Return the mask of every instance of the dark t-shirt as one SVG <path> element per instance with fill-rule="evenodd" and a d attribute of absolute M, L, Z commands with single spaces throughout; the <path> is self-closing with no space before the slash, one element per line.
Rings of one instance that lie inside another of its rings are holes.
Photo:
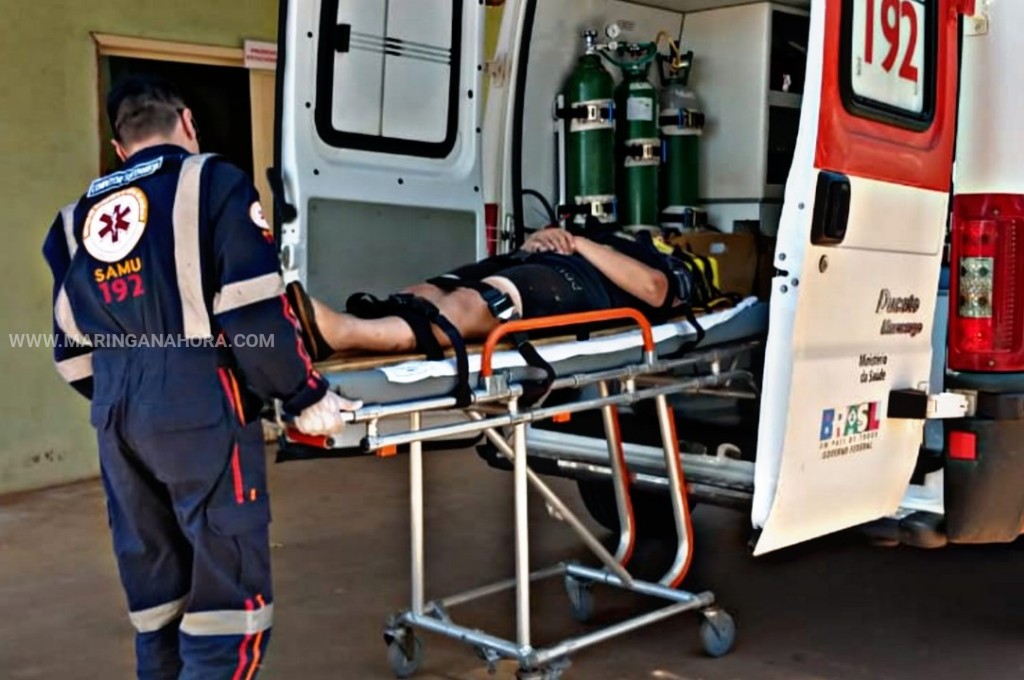
<path fill-rule="evenodd" d="M 569 256 L 550 253 L 539 253 L 530 256 L 528 261 L 542 263 L 549 260 L 571 268 L 577 276 L 591 287 L 598 286 L 608 297 L 607 307 L 625 307 L 637 309 L 647 316 L 654 316 L 660 311 L 659 307 L 653 307 L 620 288 L 581 255 L 575 254 Z M 672 285 L 674 277 L 667 258 L 650 245 L 614 233 L 590 238 L 596 243 L 608 246 L 629 257 L 666 275 L 669 282 L 669 296 L 675 295 Z"/>
<path fill-rule="evenodd" d="M 655 318 L 665 313 L 665 306 L 653 307 L 620 288 L 580 254 L 564 255 L 553 253 L 525 253 L 521 251 L 510 255 L 499 255 L 454 270 L 451 274 L 462 279 L 480 280 L 521 264 L 541 264 L 571 271 L 575 279 L 581 283 L 594 308 L 602 309 L 624 307 L 636 309 L 650 318 Z M 635 240 L 617 233 L 588 236 L 595 243 L 608 246 L 623 254 L 665 274 L 669 283 L 668 301 L 678 295 L 675 275 L 671 266 L 671 259 L 656 250 L 654 246 L 639 239 Z"/>

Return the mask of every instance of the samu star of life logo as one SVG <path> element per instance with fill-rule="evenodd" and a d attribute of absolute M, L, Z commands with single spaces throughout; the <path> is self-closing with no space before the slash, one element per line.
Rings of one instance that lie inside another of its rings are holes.
<path fill-rule="evenodd" d="M 144 233 L 148 216 L 148 200 L 144 192 L 136 187 L 127 189 L 113 194 L 96 204 L 87 215 L 83 232 L 83 244 L 88 252 L 99 261 L 110 263 L 117 262 L 127 257 L 138 243 Z"/>

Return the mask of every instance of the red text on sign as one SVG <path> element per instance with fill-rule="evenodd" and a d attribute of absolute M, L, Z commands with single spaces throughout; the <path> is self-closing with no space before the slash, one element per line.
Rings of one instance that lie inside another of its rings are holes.
<path fill-rule="evenodd" d="M 899 77 L 917 84 L 919 77 L 919 69 L 913 63 L 919 33 L 918 16 L 914 3 L 909 0 L 880 0 L 881 22 L 883 38 L 888 44 L 888 51 L 882 61 L 881 66 L 887 72 L 891 72 L 896 64 L 899 54 L 903 19 L 908 20 L 910 32 L 906 51 L 898 73 Z M 871 65 L 874 61 L 875 27 L 875 9 L 877 0 L 866 0 L 867 12 L 865 38 L 865 62 Z"/>

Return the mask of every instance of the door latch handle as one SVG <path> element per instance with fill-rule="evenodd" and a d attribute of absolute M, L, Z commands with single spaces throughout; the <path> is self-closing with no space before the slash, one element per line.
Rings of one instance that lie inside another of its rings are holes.
<path fill-rule="evenodd" d="M 334 25 L 331 41 L 333 48 L 336 53 L 348 53 L 351 48 L 352 28 L 351 24 L 343 24 Z"/>
<path fill-rule="evenodd" d="M 847 176 L 837 173 L 822 171 L 818 175 L 811 233 L 811 242 L 816 245 L 837 245 L 844 241 L 847 231 L 851 199 L 851 186 Z"/>
<path fill-rule="evenodd" d="M 267 169 L 266 173 L 269 186 L 273 195 L 275 212 L 280 220 L 281 224 L 290 223 L 297 219 L 298 215 L 297 207 L 287 201 L 284 190 L 283 179 L 280 171 L 277 167 L 272 167 Z"/>

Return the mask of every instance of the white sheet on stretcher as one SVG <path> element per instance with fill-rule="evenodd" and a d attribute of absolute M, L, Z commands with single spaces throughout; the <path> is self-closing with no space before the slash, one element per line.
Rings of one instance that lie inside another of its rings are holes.
<path fill-rule="evenodd" d="M 642 346 L 642 335 L 639 328 L 612 335 L 597 337 L 584 341 L 571 341 L 538 346 L 538 350 L 544 359 L 553 363 L 573 357 L 607 354 Z M 413 383 L 429 378 L 452 377 L 457 375 L 455 358 L 436 361 L 415 360 L 376 369 L 383 372 L 391 383 L 404 384 Z M 699 317 L 700 324 L 706 330 L 727 322 L 745 310 L 757 304 L 757 299 L 751 296 L 732 308 Z M 696 330 L 688 321 L 682 320 L 652 327 L 655 344 L 676 336 L 683 337 L 695 335 Z M 518 351 L 507 350 L 494 353 L 493 364 L 494 369 L 503 369 L 528 366 Z M 472 354 L 468 357 L 470 374 L 479 372 L 481 365 L 481 354 Z"/>

